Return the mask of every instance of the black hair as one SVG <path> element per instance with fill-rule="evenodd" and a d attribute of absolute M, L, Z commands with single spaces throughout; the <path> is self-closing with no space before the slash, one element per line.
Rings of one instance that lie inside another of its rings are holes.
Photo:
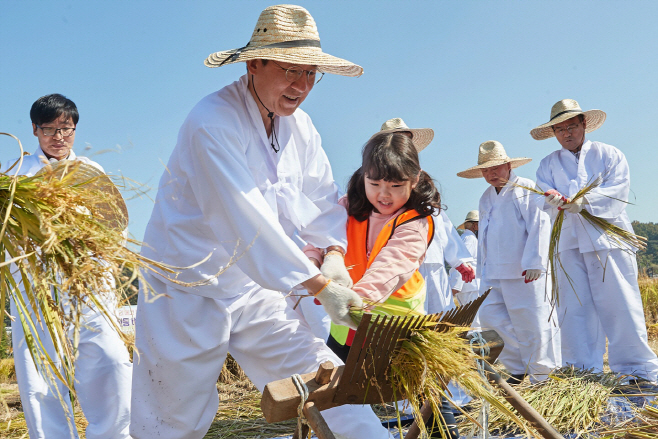
<path fill-rule="evenodd" d="M 419 175 L 419 180 L 405 206 L 409 209 L 414 209 L 422 216 L 430 216 L 441 211 L 441 199 L 440 194 L 429 174 L 421 170 L 417 151 L 410 136 L 401 133 L 395 132 L 378 134 L 370 139 L 364 146 L 362 153 L 362 165 L 350 178 L 347 189 L 348 205 L 348 214 L 360 221 L 366 220 L 375 207 L 367 199 L 365 188 L 365 176 L 371 179 L 398 182 L 411 180 Z"/>
<path fill-rule="evenodd" d="M 72 119 L 74 125 L 77 125 L 79 118 L 79 114 L 75 103 L 61 94 L 51 94 L 42 97 L 35 101 L 30 110 L 30 117 L 33 124 L 40 125 L 51 122 L 62 116 Z"/>

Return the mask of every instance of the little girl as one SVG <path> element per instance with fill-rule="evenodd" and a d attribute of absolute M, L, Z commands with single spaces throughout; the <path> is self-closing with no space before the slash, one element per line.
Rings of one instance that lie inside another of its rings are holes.
<path fill-rule="evenodd" d="M 426 292 L 424 279 L 418 270 L 434 234 L 433 214 L 440 212 L 440 195 L 430 176 L 421 170 L 417 150 L 409 133 L 394 132 L 374 135 L 365 145 L 362 154 L 362 165 L 351 178 L 348 185 L 346 205 L 348 211 L 347 232 L 348 244 L 344 262 L 354 283 L 353 288 L 356 293 L 371 302 L 392 304 L 414 311 L 423 312 Z M 355 332 L 347 327 L 333 324 L 327 345 L 345 361 Z M 449 405 L 444 401 L 443 416 L 450 428 L 450 436 L 458 437 Z"/>

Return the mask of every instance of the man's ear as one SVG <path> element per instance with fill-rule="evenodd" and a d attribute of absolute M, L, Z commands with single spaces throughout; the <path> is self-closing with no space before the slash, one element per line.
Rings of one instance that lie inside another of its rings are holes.
<path fill-rule="evenodd" d="M 262 64 L 260 60 L 258 59 L 254 59 L 246 61 L 247 69 L 248 73 L 252 75 L 257 74 L 259 69 L 262 68 Z"/>
<path fill-rule="evenodd" d="M 34 136 L 37 136 L 37 132 L 38 126 L 37 128 L 36 124 L 32 123 L 33 131 Z"/>

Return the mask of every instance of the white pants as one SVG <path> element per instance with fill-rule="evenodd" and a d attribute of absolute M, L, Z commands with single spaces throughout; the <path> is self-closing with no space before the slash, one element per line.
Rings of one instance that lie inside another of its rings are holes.
<path fill-rule="evenodd" d="M 479 317 L 483 329 L 495 329 L 505 343 L 499 359 L 511 374 L 529 374 L 532 382 L 536 382 L 546 378 L 550 371 L 561 366 L 560 341 L 557 326 L 553 319 L 549 320 L 551 308 L 546 298 L 546 274 L 535 281 L 526 284 L 523 279 L 481 279 L 481 288 L 483 292 L 491 286 L 492 290 L 480 308 Z"/>
<path fill-rule="evenodd" d="M 136 346 L 140 353 L 139 362 L 135 360 L 133 380 L 131 434 L 136 439 L 150 438 L 167 439 L 200 439 L 207 433 L 219 406 L 216 383 L 228 350 L 261 392 L 269 382 L 300 374 L 314 372 L 322 362 L 329 360 L 338 365 L 343 364 L 324 343 L 313 335 L 307 325 L 301 323 L 281 293 L 263 289 L 255 285 L 251 292 L 231 299 L 212 299 L 182 292 L 150 276 L 149 281 L 156 291 L 170 296 L 160 298 L 151 303 L 145 303 L 141 293 L 136 320 Z M 388 438 L 388 432 L 381 424 L 369 406 L 344 405 L 322 412 L 332 432 L 347 438 Z"/>
<path fill-rule="evenodd" d="M 299 319 L 307 324 L 315 336 L 326 342 L 329 337 L 331 325 L 331 319 L 324 309 L 324 307 L 315 303 L 312 297 L 303 297 L 297 305 L 298 296 L 287 296 L 286 300 L 289 306 L 293 307 L 297 304 L 295 311 Z M 304 294 L 306 293 L 303 289 L 300 293 Z"/>
<path fill-rule="evenodd" d="M 558 270 L 559 296 L 558 316 L 562 335 L 562 357 L 565 363 L 588 369 L 602 370 L 606 336 L 608 340 L 609 366 L 613 372 L 636 375 L 654 381 L 658 380 L 658 359 L 648 345 L 642 302 L 637 280 L 637 266 L 635 255 L 619 250 L 580 253 L 577 249 L 560 251 L 560 259 L 573 283 L 573 288 L 562 270 Z"/>
<path fill-rule="evenodd" d="M 75 363 L 75 388 L 81 408 L 88 422 L 86 433 L 87 439 L 122 439 L 129 438 L 130 400 L 132 366 L 126 347 L 110 324 L 98 312 L 88 309 L 84 315 L 85 320 L 80 330 L 79 355 Z M 63 383 L 55 378 L 48 378 L 38 371 L 28 349 L 20 319 L 12 323 L 12 336 L 16 374 L 24 414 L 29 433 L 30 439 L 78 438 L 77 430 L 73 422 L 73 412 L 70 402 L 69 391 Z M 39 336 L 51 358 L 55 359 L 53 342 L 48 334 L 39 329 Z M 16 306 L 12 300 L 11 307 L 12 315 L 17 316 Z M 68 335 L 71 340 L 73 335 L 72 330 Z M 64 409 L 59 394 L 66 405 Z"/>

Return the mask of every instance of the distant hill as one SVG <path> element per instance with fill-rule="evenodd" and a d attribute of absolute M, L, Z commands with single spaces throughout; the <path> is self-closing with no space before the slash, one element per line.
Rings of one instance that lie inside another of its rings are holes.
<path fill-rule="evenodd" d="M 638 252 L 638 265 L 641 273 L 658 275 L 658 223 L 648 222 L 650 223 L 642 223 L 637 221 L 633 221 L 632 225 L 636 234 L 648 238 L 647 249 L 642 251 Z"/>

